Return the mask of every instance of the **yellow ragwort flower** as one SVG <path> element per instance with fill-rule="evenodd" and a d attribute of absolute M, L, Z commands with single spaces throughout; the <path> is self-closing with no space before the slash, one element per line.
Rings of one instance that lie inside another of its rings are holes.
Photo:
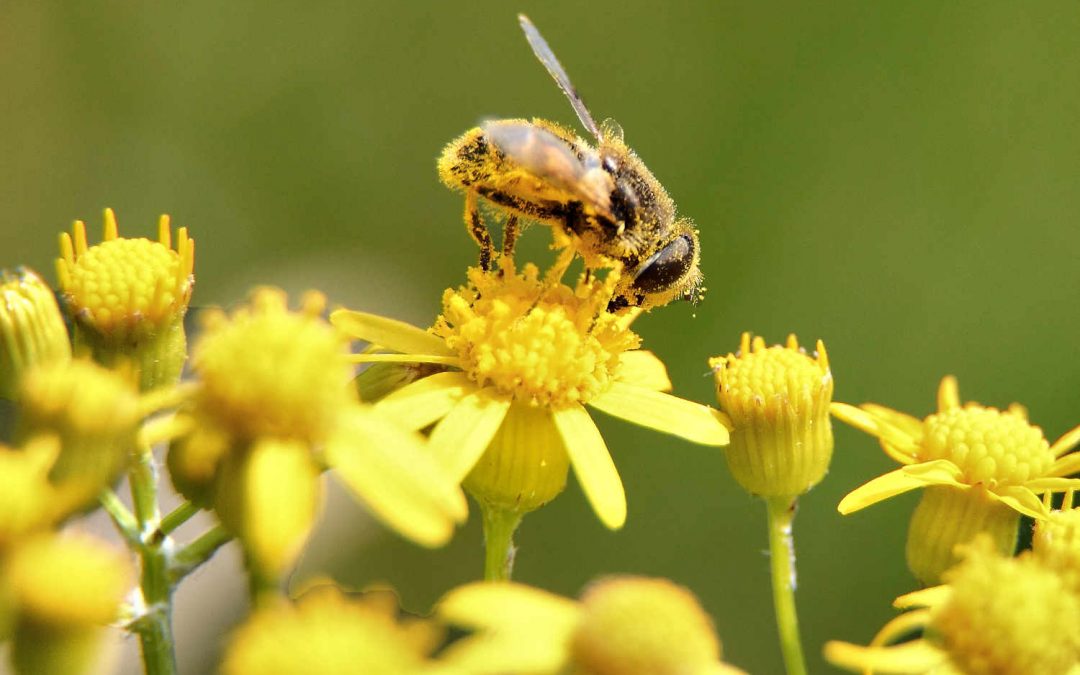
<path fill-rule="evenodd" d="M 9 448 L 0 444 L 0 556 L 24 537 L 50 524 L 56 516 L 55 491 L 47 476 L 59 454 L 59 445 L 55 436 L 43 435 L 32 440 L 20 448 Z"/>
<path fill-rule="evenodd" d="M 160 217 L 158 240 L 119 237 L 116 219 L 111 209 L 106 209 L 103 242 L 88 248 L 85 224 L 81 221 L 74 222 L 73 235 L 63 233 L 60 240 L 61 256 L 57 261 L 58 276 L 64 304 L 74 323 L 76 344 L 88 347 L 96 360 L 108 365 L 127 358 L 139 366 L 143 390 L 176 383 L 187 355 L 183 321 L 193 289 L 194 242 L 183 227 L 178 230 L 176 250 L 172 249 L 172 233 L 168 215 Z"/>
<path fill-rule="evenodd" d="M 1048 567 L 1054 570 L 1061 576 L 1065 587 L 1080 596 L 1080 507 L 1070 508 L 1067 504 L 1061 511 L 1052 511 L 1046 518 L 1036 522 L 1032 540 L 1032 554 Z"/>
<path fill-rule="evenodd" d="M 1061 577 L 1028 552 L 1015 559 L 996 553 L 988 538 L 980 537 L 973 545 L 960 547 L 966 559 L 945 574 L 948 585 L 927 589 L 898 598 L 898 606 L 925 606 L 901 615 L 886 625 L 867 648 L 843 642 L 829 642 L 825 648 L 825 657 L 835 665 L 857 672 L 950 675 L 996 675 L 1001 674 L 1046 675 L 1071 675 L 1080 671 L 1080 596 L 1062 591 Z M 894 645 L 889 643 L 923 629 L 923 638 Z"/>
<path fill-rule="evenodd" d="M 978 532 L 987 532 L 1002 555 L 1014 552 L 1020 513 L 1041 520 L 1048 511 L 1036 495 L 1080 486 L 1080 479 L 1065 478 L 1080 469 L 1080 453 L 1067 454 L 1080 440 L 1080 426 L 1065 434 L 1052 445 L 1047 442 L 1041 429 L 1028 423 L 1026 411 L 1017 404 L 1004 411 L 970 402 L 961 406 L 956 379 L 950 376 L 943 378 L 938 393 L 938 411 L 922 420 L 872 403 L 856 407 L 834 402 L 831 413 L 849 424 L 878 438 L 886 453 L 904 466 L 860 486 L 841 501 L 838 510 L 845 515 L 896 495 L 918 488 L 927 488 L 911 520 L 907 545 L 907 563 L 917 578 L 928 586 L 938 583 L 942 572 L 955 564 L 954 546 L 971 541 Z"/>
<path fill-rule="evenodd" d="M 15 622 L 12 657 L 18 673 L 99 673 L 105 627 L 119 618 L 121 603 L 134 586 L 135 572 L 126 553 L 88 535 L 76 533 L 50 534 L 41 535 L 18 546 L 7 559 L 3 568 L 3 579 L 13 591 Z"/>
<path fill-rule="evenodd" d="M 610 314 L 606 310 L 617 275 L 580 281 L 573 287 L 541 278 L 538 267 L 529 263 L 519 275 L 510 264 L 502 271 L 469 270 L 467 285 L 443 293 L 443 312 L 429 331 L 368 313 L 340 310 L 332 314 L 330 321 L 352 337 L 370 342 L 380 352 L 357 355 L 357 362 L 396 362 L 436 364 L 443 370 L 416 380 L 379 401 L 375 407 L 417 430 L 435 424 L 430 440 L 432 450 L 455 480 L 464 481 L 477 498 L 503 509 L 524 512 L 538 507 L 561 492 L 569 463 L 600 520 L 613 530 L 625 524 L 626 504 L 622 483 L 603 439 L 585 406 L 705 445 L 726 445 L 729 435 L 713 409 L 666 394 L 672 388 L 663 363 L 648 351 L 638 349 L 640 339 L 628 327 L 638 313 Z"/>
<path fill-rule="evenodd" d="M 794 497 L 804 493 L 819 482 L 828 470 L 833 448 L 833 438 L 828 412 L 834 385 L 824 345 L 819 339 L 814 358 L 800 348 L 794 335 L 789 336 L 786 345 L 766 346 L 762 338 L 743 333 L 738 353 L 711 359 L 709 364 L 714 369 L 719 406 L 731 422 L 731 443 L 724 453 L 733 476 L 749 493 L 765 497 Z"/>
<path fill-rule="evenodd" d="M 253 562 L 266 574 L 277 577 L 292 565 L 311 529 L 321 504 L 320 472 L 329 466 L 380 519 L 418 543 L 432 547 L 447 542 L 457 521 L 464 519 L 467 510 L 460 489 L 444 475 L 425 450 L 421 435 L 398 427 L 360 403 L 349 383 L 351 372 L 345 339 L 320 317 L 326 299 L 319 293 L 306 294 L 299 312 L 289 311 L 284 291 L 266 288 L 254 291 L 250 304 L 228 315 L 220 311 L 207 312 L 204 332 L 192 354 L 192 367 L 200 383 L 190 407 L 177 422 L 186 433 L 171 446 L 168 462 L 175 486 L 191 499 L 214 506 L 225 525 L 239 536 Z"/>
<path fill-rule="evenodd" d="M 123 376 L 87 360 L 78 359 L 38 367 L 27 373 L 22 380 L 17 437 L 24 443 L 43 435 L 55 436 L 60 442 L 60 454 L 49 474 L 50 481 L 57 487 L 57 509 L 76 510 L 94 503 L 100 491 L 116 478 L 127 465 L 137 445 L 137 436 L 143 419 L 152 412 L 153 401 L 140 396 L 134 385 Z"/>
<path fill-rule="evenodd" d="M 281 601 L 258 610 L 234 632 L 225 651 L 221 671 L 223 675 L 305 675 L 309 673 L 402 675 L 450 675 L 453 671 L 428 658 L 441 639 L 441 631 L 430 622 L 422 620 L 402 621 L 397 618 L 396 602 L 388 603 L 379 597 L 349 597 L 332 586 L 321 586 L 308 591 L 295 603 Z"/>
<path fill-rule="evenodd" d="M 14 271 L 0 270 L 0 398 L 12 399 L 17 394 L 19 382 L 23 374 L 37 365 L 68 361 L 71 357 L 70 339 L 53 292 L 37 274 L 29 269 L 20 267 Z"/>
<path fill-rule="evenodd" d="M 664 579 L 625 576 L 605 578 L 590 585 L 578 602 L 520 584 L 506 582 L 469 584 L 449 592 L 438 605 L 438 613 L 445 621 L 478 631 L 450 645 L 445 655 L 446 661 L 476 675 L 507 673 L 529 673 L 535 675 L 558 675 L 571 672 L 586 675 L 737 675 L 743 671 L 720 662 L 721 646 L 712 621 L 689 590 Z"/>

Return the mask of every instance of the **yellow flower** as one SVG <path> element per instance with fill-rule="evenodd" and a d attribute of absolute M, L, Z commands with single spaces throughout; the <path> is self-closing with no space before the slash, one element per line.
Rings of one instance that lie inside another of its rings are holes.
<path fill-rule="evenodd" d="M 1036 521 L 1032 541 L 1032 554 L 1045 565 L 1059 574 L 1064 582 L 1065 587 L 1080 596 L 1080 507 L 1072 508 L 1066 506 L 1060 511 L 1052 511 L 1045 519 Z"/>
<path fill-rule="evenodd" d="M 446 478 L 425 450 L 421 435 L 398 427 L 360 403 L 348 383 L 351 373 L 344 339 L 320 317 L 326 301 L 320 293 L 308 293 L 299 312 L 289 312 L 284 292 L 265 288 L 255 291 L 250 304 L 232 313 L 207 312 L 205 332 L 193 351 L 192 365 L 200 383 L 191 405 L 177 423 L 187 433 L 171 445 L 168 463 L 175 486 L 190 499 L 213 505 L 225 525 L 240 537 L 248 554 L 261 573 L 277 578 L 293 564 L 321 507 L 320 472 L 329 466 L 382 520 L 416 542 L 430 547 L 445 543 L 467 510 L 458 485 Z"/>
<path fill-rule="evenodd" d="M 331 314 L 331 321 L 350 336 L 370 342 L 382 352 L 357 355 L 356 361 L 424 363 L 442 366 L 444 370 L 416 380 L 379 401 L 375 407 L 417 430 L 435 424 L 430 437 L 431 449 L 454 479 L 462 482 L 475 470 L 468 484 L 478 497 L 500 508 L 525 512 L 541 505 L 562 490 L 568 460 L 601 522 L 613 530 L 625 524 L 626 502 L 622 484 L 606 445 L 584 405 L 632 422 L 708 445 L 725 445 L 729 435 L 713 409 L 666 394 L 671 386 L 664 366 L 652 353 L 637 348 L 641 340 L 628 328 L 636 313 L 617 315 L 606 312 L 616 278 L 581 280 L 573 287 L 541 279 L 538 269 L 529 263 L 519 275 L 512 268 L 488 272 L 470 268 L 467 285 L 444 293 L 442 314 L 430 331 L 367 313 L 340 310 Z M 502 441 L 492 444 L 502 428 Z M 485 451 L 503 455 L 485 458 Z"/>
<path fill-rule="evenodd" d="M 725 453 L 732 475 L 748 492 L 764 497 L 795 497 L 805 492 L 819 482 L 828 469 L 833 449 L 833 440 L 828 410 L 833 390 L 833 381 L 824 344 L 818 340 L 814 359 L 801 350 L 794 335 L 790 335 L 785 346 L 766 347 L 763 338 L 743 333 L 739 353 L 711 359 L 710 364 L 714 371 L 720 409 L 730 418 L 732 429 L 731 443 Z"/>
<path fill-rule="evenodd" d="M 929 607 L 905 613 L 886 625 L 867 648 L 843 642 L 829 642 L 825 648 L 826 658 L 835 665 L 854 671 L 885 673 L 933 673 L 937 675 L 995 675 L 1003 672 L 1030 675 L 1062 675 L 1079 672 L 1080 656 L 1080 595 L 1062 592 L 1060 577 L 1029 553 L 1015 559 L 997 554 L 987 538 L 981 536 L 975 545 L 963 548 L 966 560 L 945 574 L 948 585 L 927 589 L 897 599 L 902 606 L 925 605 Z M 925 630 L 922 639 L 895 645 L 889 643 L 919 629 Z"/>
<path fill-rule="evenodd" d="M 141 388 L 145 390 L 174 383 L 179 377 L 187 352 L 183 321 L 193 289 L 194 241 L 188 237 L 186 228 L 179 228 L 176 251 L 172 247 L 172 234 L 168 215 L 160 217 L 158 242 L 142 238 L 120 238 L 112 209 L 106 209 L 103 242 L 88 248 L 85 225 L 82 221 L 75 221 L 72 235 L 63 232 L 60 239 L 61 256 L 57 261 L 58 278 L 65 307 L 74 322 L 76 345 L 87 345 L 96 360 L 109 365 L 125 358 L 134 361 L 140 368 Z"/>
<path fill-rule="evenodd" d="M 0 444 L 0 555 L 23 537 L 50 524 L 55 515 L 55 496 L 53 487 L 48 481 L 48 474 L 56 460 L 59 450 L 57 439 L 49 434 L 34 439 L 21 448 L 8 448 Z"/>
<path fill-rule="evenodd" d="M 61 535 L 43 534 L 17 547 L 6 562 L 3 571 L 3 579 L 13 591 L 13 603 L 16 616 L 14 636 L 13 660 L 19 673 L 83 673 L 98 672 L 95 667 L 101 655 L 103 628 L 119 618 L 121 602 L 133 586 L 135 574 L 127 555 L 87 535 L 66 533 Z"/>
<path fill-rule="evenodd" d="M 136 447 L 138 433 L 143 418 L 151 412 L 152 400 L 140 397 L 133 384 L 120 375 L 86 360 L 77 359 L 38 367 L 26 374 L 22 381 L 20 414 L 17 434 L 22 443 L 43 435 L 53 435 L 60 441 L 60 454 L 49 474 L 50 480 L 57 488 L 57 509 L 76 510 L 93 503 L 102 489 L 117 477 L 127 465 Z"/>
<path fill-rule="evenodd" d="M 441 631 L 425 620 L 399 621 L 396 616 L 396 601 L 387 602 L 377 594 L 350 598 L 334 587 L 324 586 L 307 591 L 296 603 L 280 602 L 257 611 L 232 634 L 220 669 L 223 675 L 305 675 L 309 673 L 324 673 L 338 675 L 431 675 L 452 673 L 427 657 L 441 640 Z"/>
<path fill-rule="evenodd" d="M 1009 555 L 1014 550 L 1020 513 L 1040 520 L 1048 513 L 1037 494 L 1080 486 L 1080 480 L 1064 478 L 1080 469 L 1080 453 L 1067 454 L 1080 440 L 1080 426 L 1050 445 L 1039 428 L 1028 423 L 1024 408 L 1015 404 L 1005 411 L 970 403 L 961 406 L 956 379 L 950 376 L 943 379 L 938 392 L 938 411 L 922 420 L 878 405 L 864 404 L 858 408 L 834 402 L 831 412 L 838 418 L 878 438 L 887 454 L 905 466 L 872 480 L 847 495 L 837 507 L 845 515 L 885 499 L 918 488 L 927 488 L 910 524 L 907 547 L 907 563 L 916 577 L 927 585 L 938 583 L 942 572 L 955 563 L 954 546 L 971 541 L 978 532 L 987 532 L 1000 552 Z"/>
<path fill-rule="evenodd" d="M 12 399 L 17 393 L 19 380 L 25 372 L 37 365 L 68 361 L 71 357 L 70 340 L 53 292 L 35 272 L 21 267 L 14 271 L 0 270 L 0 398 Z"/>
<path fill-rule="evenodd" d="M 690 591 L 665 579 L 626 576 L 603 579 L 591 585 L 577 602 L 520 584 L 505 582 L 470 584 L 451 591 L 438 605 L 438 614 L 448 622 L 479 631 L 452 644 L 445 654 L 446 661 L 475 674 L 518 673 L 553 675 L 571 672 L 583 675 L 737 675 L 743 671 L 720 662 L 721 647 L 712 622 Z"/>

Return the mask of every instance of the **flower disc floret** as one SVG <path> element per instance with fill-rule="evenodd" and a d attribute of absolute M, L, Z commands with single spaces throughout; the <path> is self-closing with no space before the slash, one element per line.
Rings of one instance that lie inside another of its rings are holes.
<path fill-rule="evenodd" d="M 961 469 L 964 481 L 972 485 L 982 483 L 993 485 L 1022 485 L 1032 478 L 1047 475 L 1055 459 L 1041 430 L 1014 413 L 975 405 L 969 405 L 962 408 L 953 408 L 926 417 L 920 460 L 925 461 L 941 459 L 949 460 Z"/>
<path fill-rule="evenodd" d="M 589 401 L 607 389 L 614 377 L 622 353 L 638 346 L 641 340 L 625 326 L 625 321 L 602 310 L 611 293 L 600 290 L 610 281 L 593 280 L 579 283 L 576 289 L 544 282 L 536 266 L 528 264 L 521 274 L 511 276 L 474 269 L 469 272 L 470 284 L 456 290 L 448 290 L 443 299 L 443 312 L 434 329 L 460 357 L 462 369 L 481 387 L 491 386 L 516 400 L 556 408 Z"/>
<path fill-rule="evenodd" d="M 230 317 L 219 311 L 207 317 L 206 334 L 193 351 L 193 367 L 203 384 L 199 395 L 198 410 L 238 437 L 249 440 L 261 437 L 294 438 L 317 443 L 333 430 L 343 410 L 356 399 L 346 384 L 350 375 L 345 342 L 330 326 L 318 318 L 326 302 L 321 294 L 311 293 L 304 299 L 302 312 L 289 312 L 284 292 L 263 287 L 254 293 L 251 305 L 238 309 Z"/>

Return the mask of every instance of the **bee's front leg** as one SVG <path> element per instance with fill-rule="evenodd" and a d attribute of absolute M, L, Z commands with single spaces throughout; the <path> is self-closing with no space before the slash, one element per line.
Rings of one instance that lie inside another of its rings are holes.
<path fill-rule="evenodd" d="M 501 256 L 504 261 L 512 261 L 517 238 L 520 232 L 520 226 L 517 214 L 508 214 L 503 230 L 502 251 Z"/>
<path fill-rule="evenodd" d="M 472 191 L 466 191 L 465 210 L 464 214 L 466 226 L 470 234 L 480 247 L 479 265 L 482 270 L 487 271 L 491 270 L 491 263 L 494 252 L 494 246 L 491 236 L 481 218 L 478 205 L 478 198 L 476 193 Z"/>

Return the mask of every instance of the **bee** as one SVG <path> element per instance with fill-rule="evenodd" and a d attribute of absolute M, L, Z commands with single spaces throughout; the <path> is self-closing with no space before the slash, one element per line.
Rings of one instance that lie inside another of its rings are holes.
<path fill-rule="evenodd" d="M 583 257 L 587 269 L 621 266 L 622 272 L 607 310 L 614 311 L 627 307 L 653 308 L 680 298 L 696 301 L 701 293 L 698 233 L 690 220 L 677 217 L 673 200 L 624 140 L 620 127 L 609 119 L 598 126 L 546 41 L 528 18 L 519 14 L 519 22 L 534 53 L 568 99 L 582 125 L 595 138 L 595 146 L 564 126 L 542 119 L 505 119 L 488 121 L 457 138 L 446 147 L 437 163 L 440 180 L 451 189 L 465 192 L 465 226 L 480 248 L 480 267 L 490 270 L 495 253 L 492 237 L 480 216 L 479 197 L 508 214 L 503 229 L 502 256 L 510 259 L 520 228 L 520 216 L 553 226 L 557 230 L 556 245 L 564 244 Z"/>

